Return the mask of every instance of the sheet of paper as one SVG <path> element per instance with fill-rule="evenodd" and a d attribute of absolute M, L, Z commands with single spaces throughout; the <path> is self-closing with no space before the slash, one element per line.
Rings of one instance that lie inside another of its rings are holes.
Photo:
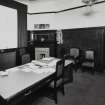
<path fill-rule="evenodd" d="M 3 76 L 7 76 L 8 75 L 8 71 L 0 71 L 0 75 Z"/>
<path fill-rule="evenodd" d="M 27 72 L 31 72 L 33 70 L 29 68 L 25 68 L 23 69 L 22 70 L 22 71 Z"/>
<path fill-rule="evenodd" d="M 34 70 L 32 71 L 39 74 L 42 73 L 46 73 L 51 72 L 51 73 L 55 72 L 55 69 L 53 68 L 46 67 L 44 68 L 43 66 L 42 68 Z"/>
<path fill-rule="evenodd" d="M 32 63 L 33 63 L 37 66 L 47 66 L 47 64 L 37 60 L 33 60 Z"/>
<path fill-rule="evenodd" d="M 19 67 L 15 67 L 5 70 L 9 72 L 14 72 L 21 69 L 17 68 Z"/>
<path fill-rule="evenodd" d="M 59 60 L 60 59 L 55 59 L 47 64 L 49 65 L 47 66 L 52 66 L 50 67 L 55 66 L 56 66 L 56 64 Z"/>
<path fill-rule="evenodd" d="M 65 65 L 63 66 L 66 66 L 72 63 L 74 63 L 74 61 L 72 60 L 67 60 L 69 59 L 65 60 Z"/>
<path fill-rule="evenodd" d="M 29 63 L 25 65 L 28 66 L 26 67 L 33 69 L 38 69 L 40 67 L 38 66 L 33 63 Z"/>
<path fill-rule="evenodd" d="M 54 57 L 44 57 L 46 58 L 42 58 L 42 60 L 45 60 L 50 61 L 54 59 Z"/>

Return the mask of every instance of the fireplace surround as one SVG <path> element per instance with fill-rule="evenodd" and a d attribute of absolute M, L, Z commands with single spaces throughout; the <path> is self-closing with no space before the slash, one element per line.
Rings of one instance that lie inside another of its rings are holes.
<path fill-rule="evenodd" d="M 42 47 L 44 48 L 39 47 L 37 48 L 35 48 L 35 59 L 37 60 L 41 59 L 45 57 L 49 57 L 50 55 L 50 48 L 46 48 Z"/>

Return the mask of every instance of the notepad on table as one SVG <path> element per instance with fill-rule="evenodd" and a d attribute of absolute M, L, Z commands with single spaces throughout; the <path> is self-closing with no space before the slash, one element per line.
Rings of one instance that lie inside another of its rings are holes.
<path fill-rule="evenodd" d="M 33 63 L 37 66 L 43 66 L 41 67 L 46 66 L 47 66 L 47 64 L 43 62 L 37 60 L 33 60 L 32 63 Z"/>
<path fill-rule="evenodd" d="M 0 75 L 3 76 L 8 76 L 8 71 L 0 71 Z"/>
<path fill-rule="evenodd" d="M 50 61 L 54 59 L 54 57 L 44 57 L 46 58 L 42 58 L 42 60 L 45 60 Z"/>

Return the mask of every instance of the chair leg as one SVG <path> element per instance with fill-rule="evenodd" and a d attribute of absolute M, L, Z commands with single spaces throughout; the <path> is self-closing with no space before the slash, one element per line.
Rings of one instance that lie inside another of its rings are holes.
<path fill-rule="evenodd" d="M 62 86 L 62 91 L 63 95 L 65 95 L 64 86 Z"/>
<path fill-rule="evenodd" d="M 54 98 L 56 105 L 57 103 L 57 90 L 54 90 Z"/>
<path fill-rule="evenodd" d="M 56 83 L 54 86 L 54 100 L 57 105 L 57 92 Z"/>
<path fill-rule="evenodd" d="M 92 68 L 91 72 L 94 76 L 95 71 L 95 70 L 96 69 Z"/>
<path fill-rule="evenodd" d="M 7 101 L 5 101 L 0 95 L 0 105 L 8 105 Z"/>
<path fill-rule="evenodd" d="M 75 63 L 74 70 L 75 68 L 75 72 L 77 72 L 78 67 Z"/>
<path fill-rule="evenodd" d="M 82 67 L 81 68 L 82 73 L 86 71 L 84 69 L 86 68 Z"/>

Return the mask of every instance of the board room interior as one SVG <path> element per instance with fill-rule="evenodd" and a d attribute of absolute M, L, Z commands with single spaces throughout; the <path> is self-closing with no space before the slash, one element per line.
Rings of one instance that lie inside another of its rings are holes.
<path fill-rule="evenodd" d="M 0 105 L 71 105 L 104 105 L 105 103 L 105 66 L 104 62 L 105 62 L 105 14 L 104 10 L 105 8 L 105 0 L 1 0 L 0 3 Z M 57 79 L 59 68 L 62 70 L 62 75 Z M 63 80 L 59 87 L 59 82 L 56 80 L 60 78 Z M 61 61 L 63 63 L 61 68 L 58 67 Z M 50 90 L 50 85 L 54 85 L 52 90 Z M 54 90 L 54 92 L 51 91 Z"/>

